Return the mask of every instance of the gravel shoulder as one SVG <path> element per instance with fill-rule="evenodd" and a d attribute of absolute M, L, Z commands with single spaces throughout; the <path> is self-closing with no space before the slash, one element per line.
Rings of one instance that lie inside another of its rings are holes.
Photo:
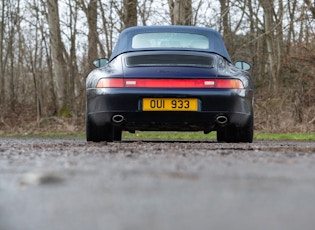
<path fill-rule="evenodd" d="M 134 141 L 130 140 L 117 143 L 88 143 L 81 139 L 30 139 L 0 138 L 0 230 L 57 229 L 138 229 L 165 230 L 184 229 L 275 229 L 314 229 L 315 197 L 315 142 L 270 141 L 259 141 L 249 144 L 223 144 L 205 140 L 201 141 L 162 141 L 152 140 Z"/>

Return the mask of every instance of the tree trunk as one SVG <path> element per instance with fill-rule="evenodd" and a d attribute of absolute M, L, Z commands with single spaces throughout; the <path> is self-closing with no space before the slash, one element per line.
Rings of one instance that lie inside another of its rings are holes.
<path fill-rule="evenodd" d="M 104 48 L 103 49 L 104 44 L 99 43 L 99 45 L 102 58 L 103 57 L 107 57 L 109 58 L 112 52 L 113 46 L 113 32 L 114 28 L 113 15 L 112 17 L 114 5 L 113 0 L 109 2 L 109 10 L 105 9 L 101 1 L 102 0 L 99 0 L 101 14 L 102 28 L 105 34 L 105 38 L 106 44 L 105 42 L 106 54 Z"/>
<path fill-rule="evenodd" d="M 171 20 L 172 25 L 192 25 L 192 17 L 193 19 L 192 12 L 192 1 L 190 0 L 169 0 L 169 5 Z"/>
<path fill-rule="evenodd" d="M 47 0 L 48 12 L 47 16 L 48 18 L 48 23 L 50 34 L 51 51 L 54 79 L 54 86 L 56 97 L 56 101 L 57 111 L 60 116 L 63 109 L 69 109 L 65 107 L 67 106 L 65 102 L 67 97 L 66 92 L 66 87 L 67 69 L 67 65 L 63 56 L 64 46 L 62 42 L 60 30 L 59 12 L 58 5 L 58 1 L 54 0 Z"/>
<path fill-rule="evenodd" d="M 275 24 L 273 16 L 274 14 L 274 7 L 273 0 L 259 0 L 261 4 L 264 11 L 264 23 L 265 39 L 267 55 L 267 61 L 268 59 L 267 66 L 267 72 L 269 75 L 271 79 L 270 80 L 269 88 L 272 90 L 276 91 L 277 87 L 277 75 L 276 71 L 277 67 L 276 58 L 276 51 L 274 47 L 275 41 L 275 37 L 274 33 L 275 29 Z"/>
<path fill-rule="evenodd" d="M 220 28 L 221 26 L 223 27 L 222 32 L 223 30 L 223 38 L 226 42 L 227 50 L 230 51 L 231 51 L 231 48 L 232 42 L 228 42 L 231 40 L 231 28 L 229 20 L 229 1 L 227 0 L 220 0 L 220 9 L 221 19 L 221 23 Z"/>
<path fill-rule="evenodd" d="M 124 6 L 123 19 L 124 27 L 127 28 L 133 26 L 137 26 L 137 0 L 124 0 Z"/>
<path fill-rule="evenodd" d="M 311 0 L 304 0 L 305 3 L 310 11 L 311 11 L 313 19 L 315 19 L 315 0 L 312 5 Z"/>
<path fill-rule="evenodd" d="M 88 33 L 88 56 L 89 70 L 91 70 L 94 68 L 93 63 L 93 61 L 97 58 L 98 58 L 97 46 L 98 42 L 97 23 L 97 0 L 90 0 L 89 4 L 88 5 L 86 13 L 88 25 L 89 32 Z"/>
<path fill-rule="evenodd" d="M 4 20 L 5 18 L 5 1 L 2 1 L 1 15 L 0 30 L 0 105 L 2 105 L 4 104 L 5 92 L 5 69 L 4 52 L 4 42 L 5 24 Z"/>
<path fill-rule="evenodd" d="M 289 19 L 290 17 L 290 22 L 288 32 L 286 47 L 286 51 L 287 55 L 290 55 L 291 51 L 291 45 L 292 40 L 295 40 L 294 22 L 295 19 L 294 18 L 296 11 L 297 4 L 297 0 L 287 0 L 288 9 Z"/>
<path fill-rule="evenodd" d="M 76 101 L 76 94 L 78 94 L 83 97 L 84 96 L 80 94 L 84 91 L 80 85 L 80 77 L 78 69 L 76 51 L 77 50 L 76 45 L 76 40 L 78 32 L 77 31 L 77 27 L 78 13 L 79 7 L 78 2 L 74 2 L 73 0 L 68 0 L 69 12 L 69 25 L 68 25 L 70 32 L 69 40 L 70 44 L 69 60 L 68 61 L 70 67 L 69 70 L 69 76 L 67 85 L 68 87 L 68 99 L 67 103 L 72 114 L 76 119 L 77 115 L 78 109 L 79 100 Z"/>

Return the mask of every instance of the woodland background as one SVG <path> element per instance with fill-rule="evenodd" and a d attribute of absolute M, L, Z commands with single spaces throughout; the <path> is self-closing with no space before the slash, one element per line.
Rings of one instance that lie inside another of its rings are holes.
<path fill-rule="evenodd" d="M 315 0 L 140 0 L 5 0 L 0 4 L 0 134 L 15 133 L 31 133 L 53 131 L 84 132 L 85 94 L 85 79 L 92 66 L 92 61 L 99 57 L 109 57 L 119 33 L 125 28 L 137 25 L 194 25 L 214 28 L 221 33 L 225 41 L 232 60 L 244 60 L 252 65 L 251 73 L 255 83 L 255 130 L 263 132 L 315 132 Z"/>

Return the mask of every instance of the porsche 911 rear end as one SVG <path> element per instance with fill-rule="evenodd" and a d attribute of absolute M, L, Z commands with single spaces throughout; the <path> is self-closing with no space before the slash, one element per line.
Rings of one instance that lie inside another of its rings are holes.
<path fill-rule="evenodd" d="M 195 50 L 143 50 L 135 52 L 125 52 L 116 56 L 106 65 L 91 72 L 87 79 L 86 137 L 88 141 L 117 141 L 121 140 L 122 131 L 134 132 L 138 130 L 143 131 L 202 131 L 206 133 L 217 131 L 217 141 L 232 142 L 253 142 L 253 87 L 250 77 L 247 73 L 236 68 L 225 58 L 215 53 L 194 51 Z M 139 47 L 143 43 L 137 43 Z"/>

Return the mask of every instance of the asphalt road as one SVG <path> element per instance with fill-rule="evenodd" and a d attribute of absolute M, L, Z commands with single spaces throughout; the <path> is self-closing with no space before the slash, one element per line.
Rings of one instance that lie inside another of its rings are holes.
<path fill-rule="evenodd" d="M 0 230 L 99 230 L 196 230 L 202 229 L 279 230 L 311 230 L 315 229 L 315 142 L 280 142 L 258 141 L 251 144 L 221 144 L 209 141 L 196 141 L 192 142 L 178 141 L 124 141 L 120 143 L 88 143 L 80 139 L 19 139 L 1 138 L 0 143 Z"/>

